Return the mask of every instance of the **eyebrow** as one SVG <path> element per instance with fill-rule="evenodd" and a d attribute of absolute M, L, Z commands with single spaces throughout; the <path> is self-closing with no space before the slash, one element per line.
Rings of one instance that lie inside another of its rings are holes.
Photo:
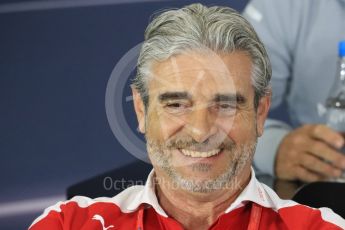
<path fill-rule="evenodd" d="M 247 100 L 246 99 L 242 94 L 237 93 L 235 94 L 216 94 L 213 99 L 213 101 L 218 102 L 235 102 L 239 104 L 245 104 Z M 187 92 L 165 92 L 167 93 L 163 93 L 158 96 L 160 102 L 162 102 L 170 100 L 183 100 L 188 99 L 186 100 L 191 100 L 192 96 Z"/>
<path fill-rule="evenodd" d="M 191 95 L 189 93 L 185 92 L 165 92 L 167 93 L 163 93 L 158 96 L 160 102 L 168 101 L 168 100 L 191 99 Z"/>
<path fill-rule="evenodd" d="M 247 100 L 246 97 L 241 94 L 237 93 L 235 94 L 216 94 L 213 100 L 216 102 L 235 102 L 239 104 L 245 104 Z"/>

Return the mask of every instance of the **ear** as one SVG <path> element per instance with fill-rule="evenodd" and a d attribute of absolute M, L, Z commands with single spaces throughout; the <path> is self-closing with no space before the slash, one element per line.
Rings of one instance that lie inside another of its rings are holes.
<path fill-rule="evenodd" d="M 138 128 L 141 133 L 145 133 L 145 107 L 142 99 L 139 92 L 136 90 L 134 86 L 131 86 L 132 90 L 133 101 L 134 103 L 134 107 L 138 122 Z"/>
<path fill-rule="evenodd" d="M 268 115 L 269 110 L 271 103 L 271 90 L 267 95 L 260 98 L 257 110 L 257 118 L 256 116 L 257 122 L 257 130 L 258 136 L 262 136 L 264 129 L 264 124 L 266 119 Z"/>

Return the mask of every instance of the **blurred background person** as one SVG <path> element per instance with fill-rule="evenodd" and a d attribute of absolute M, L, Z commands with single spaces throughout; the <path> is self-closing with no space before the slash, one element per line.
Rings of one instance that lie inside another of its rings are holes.
<path fill-rule="evenodd" d="M 270 119 L 266 120 L 264 136 L 259 141 L 254 161 L 258 171 L 276 176 L 283 179 L 308 181 L 314 181 L 339 177 L 345 168 L 345 157 L 340 150 L 344 145 L 344 140 L 341 134 L 325 125 L 325 119 L 319 115 L 318 105 L 324 105 L 337 74 L 337 48 L 339 41 L 345 40 L 345 0 L 251 0 L 245 9 L 244 14 L 252 24 L 267 48 L 273 68 L 272 85 L 272 110 L 282 105 L 286 105 L 289 121 Z"/>

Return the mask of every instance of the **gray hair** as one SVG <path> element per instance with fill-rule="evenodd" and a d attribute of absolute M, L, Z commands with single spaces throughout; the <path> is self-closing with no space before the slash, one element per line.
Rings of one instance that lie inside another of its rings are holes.
<path fill-rule="evenodd" d="M 140 94 L 146 108 L 149 102 L 147 80 L 151 64 L 155 61 L 164 61 L 172 56 L 194 50 L 200 50 L 201 47 L 205 47 L 215 52 L 222 52 L 229 53 L 235 51 L 243 51 L 248 53 L 251 58 L 253 64 L 252 73 L 252 83 L 255 91 L 254 104 L 256 109 L 260 98 L 266 95 L 270 92 L 271 65 L 267 54 L 263 44 L 258 37 L 251 24 L 236 11 L 228 7 L 218 7 L 220 6 L 207 7 L 200 4 L 192 4 L 179 9 L 174 9 L 166 11 L 156 16 L 148 26 L 145 32 L 145 40 L 142 46 L 137 65 L 137 74 L 133 82 L 133 84 Z"/>

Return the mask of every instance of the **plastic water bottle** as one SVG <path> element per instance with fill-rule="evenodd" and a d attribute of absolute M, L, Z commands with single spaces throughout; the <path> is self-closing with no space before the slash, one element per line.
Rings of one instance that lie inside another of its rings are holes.
<path fill-rule="evenodd" d="M 328 97 L 326 101 L 326 121 L 328 126 L 334 130 L 340 132 L 345 139 L 345 40 L 340 42 L 339 43 L 339 52 L 338 69 L 336 79 L 332 87 Z M 342 176 L 335 180 L 339 182 L 345 182 L 345 173 L 343 170 Z M 345 147 L 343 147 L 341 151 L 345 154 Z"/>
<path fill-rule="evenodd" d="M 339 42 L 339 54 L 338 67 L 337 76 L 333 86 L 326 101 L 326 121 L 328 126 L 337 131 L 341 133 L 345 136 L 345 40 Z"/>

